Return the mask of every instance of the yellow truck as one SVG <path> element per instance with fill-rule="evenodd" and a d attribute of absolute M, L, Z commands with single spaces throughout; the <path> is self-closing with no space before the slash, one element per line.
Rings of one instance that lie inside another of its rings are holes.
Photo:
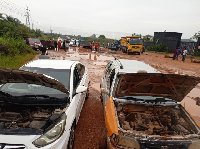
<path fill-rule="evenodd" d="M 142 51 L 143 45 L 143 41 L 140 36 L 127 36 L 125 37 L 121 37 L 121 46 L 122 52 L 130 54 L 131 53 L 138 53 L 140 56 L 140 54 Z"/>

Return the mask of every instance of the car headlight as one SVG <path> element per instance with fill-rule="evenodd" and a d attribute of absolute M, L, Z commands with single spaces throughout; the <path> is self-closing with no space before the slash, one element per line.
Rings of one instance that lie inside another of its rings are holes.
<path fill-rule="evenodd" d="M 42 147 L 47 145 L 53 142 L 59 138 L 63 133 L 65 129 L 66 119 L 67 116 L 64 114 L 63 114 L 60 121 L 51 129 L 45 133 L 45 134 L 41 136 L 32 143 L 37 147 Z"/>
<path fill-rule="evenodd" d="M 123 147 L 127 148 L 127 147 L 129 148 L 140 149 L 140 146 L 137 140 L 136 140 L 132 137 L 125 136 L 112 134 L 110 138 L 111 143 L 114 145 Z"/>

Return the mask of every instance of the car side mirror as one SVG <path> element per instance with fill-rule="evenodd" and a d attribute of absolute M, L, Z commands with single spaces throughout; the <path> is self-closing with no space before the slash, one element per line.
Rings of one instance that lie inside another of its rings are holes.
<path fill-rule="evenodd" d="M 103 93 L 109 95 L 109 91 L 105 88 L 101 88 L 101 93 Z"/>
<path fill-rule="evenodd" d="M 87 91 L 88 88 L 84 86 L 79 85 L 76 90 L 76 93 L 81 93 Z"/>

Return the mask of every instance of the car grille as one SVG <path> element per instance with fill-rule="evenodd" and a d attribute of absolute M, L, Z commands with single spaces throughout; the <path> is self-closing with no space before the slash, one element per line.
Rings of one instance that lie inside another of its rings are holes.
<path fill-rule="evenodd" d="M 141 149 L 188 149 L 189 145 L 190 147 L 191 141 L 147 141 L 139 140 L 139 142 Z"/>
<path fill-rule="evenodd" d="M 6 144 L 0 143 L 0 149 L 27 149 L 24 145 L 16 144 Z"/>

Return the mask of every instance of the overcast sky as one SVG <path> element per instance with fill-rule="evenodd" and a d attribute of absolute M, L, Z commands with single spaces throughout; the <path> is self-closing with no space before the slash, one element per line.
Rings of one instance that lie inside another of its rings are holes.
<path fill-rule="evenodd" d="M 50 28 L 57 33 L 78 35 L 87 36 L 94 34 L 98 35 L 103 34 L 107 37 L 119 39 L 121 36 L 130 35 L 134 33 L 145 35 L 149 34 L 154 36 L 154 32 L 162 32 L 165 30 L 168 32 L 178 32 L 183 33 L 182 39 L 192 37 L 196 32 L 200 31 L 200 0 L 55 0 L 0 0 L 0 12 L 2 11 L 18 18 L 25 24 L 25 17 L 22 17 L 22 10 L 28 6 L 31 18 L 31 24 L 33 21 L 33 28 L 39 28 L 46 32 L 50 32 Z M 13 10 L 7 8 L 13 6 Z"/>

